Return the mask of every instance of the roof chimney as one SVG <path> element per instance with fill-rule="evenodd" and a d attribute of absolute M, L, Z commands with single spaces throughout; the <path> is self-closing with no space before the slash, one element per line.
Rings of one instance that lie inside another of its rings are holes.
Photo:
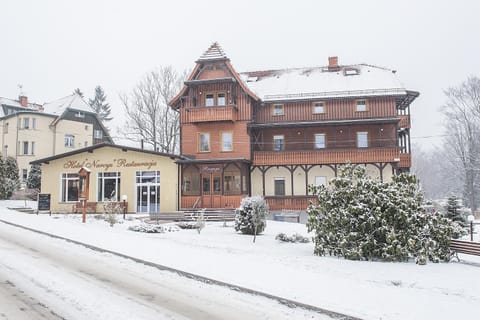
<path fill-rule="evenodd" d="M 19 97 L 19 103 L 20 103 L 22 107 L 27 107 L 28 105 L 28 100 L 27 96 L 22 95 L 20 96 Z"/>

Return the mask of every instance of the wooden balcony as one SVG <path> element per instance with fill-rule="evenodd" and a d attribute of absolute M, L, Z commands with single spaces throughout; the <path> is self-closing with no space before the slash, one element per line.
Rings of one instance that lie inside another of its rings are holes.
<path fill-rule="evenodd" d="M 181 111 L 181 123 L 195 123 L 206 122 L 225 121 L 229 121 L 234 122 L 237 118 L 237 107 L 233 105 L 227 106 L 203 107 L 199 107 L 183 108 Z"/>
<path fill-rule="evenodd" d="M 312 164 L 343 164 L 348 161 L 352 163 L 381 163 L 379 162 L 389 163 L 396 162 L 401 159 L 400 150 L 397 146 L 392 148 L 369 148 L 347 149 L 304 150 L 302 151 L 255 151 L 254 156 L 253 165 L 289 165 Z"/>
<path fill-rule="evenodd" d="M 400 158 L 400 162 L 398 163 L 398 167 L 401 168 L 410 168 L 411 166 L 411 154 L 409 153 L 401 153 L 399 157 Z"/>
<path fill-rule="evenodd" d="M 410 115 L 400 115 L 399 129 L 400 128 L 411 128 L 410 119 Z"/>

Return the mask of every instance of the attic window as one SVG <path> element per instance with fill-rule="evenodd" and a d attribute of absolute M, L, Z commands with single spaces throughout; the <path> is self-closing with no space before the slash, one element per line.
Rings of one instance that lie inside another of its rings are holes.
<path fill-rule="evenodd" d="M 85 118 L 85 113 L 79 111 L 75 113 L 75 117 L 80 118 Z"/>
<path fill-rule="evenodd" d="M 214 66 L 210 64 L 208 65 L 206 65 L 205 68 L 207 70 L 214 70 Z"/>
<path fill-rule="evenodd" d="M 359 74 L 359 70 L 354 68 L 347 68 L 349 69 L 344 69 L 344 75 L 347 76 L 357 75 Z"/>

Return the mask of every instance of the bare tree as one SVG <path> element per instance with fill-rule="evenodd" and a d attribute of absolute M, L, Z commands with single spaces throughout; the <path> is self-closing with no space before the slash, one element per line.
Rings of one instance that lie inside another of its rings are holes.
<path fill-rule="evenodd" d="M 179 136 L 180 130 L 179 117 L 179 113 L 168 106 L 168 103 L 179 91 L 187 74 L 186 72 L 179 73 L 170 66 L 165 66 L 146 74 L 129 95 L 119 95 L 126 112 L 127 118 L 124 128 L 119 129 L 120 134 L 124 135 L 126 139 L 138 142 L 142 140 L 156 151 L 171 153 L 179 153 Z"/>
<path fill-rule="evenodd" d="M 433 200 L 446 197 L 452 194 L 461 196 L 463 192 L 463 175 L 453 174 L 456 170 L 451 161 L 447 161 L 448 157 L 446 157 L 443 148 L 427 149 L 423 149 L 417 144 L 412 144 L 412 173 L 414 173 L 419 180 L 419 184 L 424 192 L 426 199 Z"/>
<path fill-rule="evenodd" d="M 476 77 L 470 77 L 458 87 L 452 87 L 444 92 L 447 97 L 447 101 L 442 110 L 447 119 L 447 136 L 444 141 L 445 156 L 447 161 L 456 169 L 450 171 L 450 175 L 458 175 L 464 186 L 463 195 L 469 207 L 473 210 L 478 209 L 478 199 L 476 196 L 479 190 L 480 174 L 480 79 Z"/>

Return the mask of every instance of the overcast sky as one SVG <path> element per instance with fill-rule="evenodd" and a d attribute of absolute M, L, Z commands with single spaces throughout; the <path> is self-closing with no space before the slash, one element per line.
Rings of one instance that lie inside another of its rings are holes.
<path fill-rule="evenodd" d="M 129 92 L 145 73 L 163 65 L 171 65 L 180 70 L 193 68 L 195 60 L 216 40 L 221 45 L 238 72 L 264 69 L 326 65 L 328 56 L 338 55 L 340 64 L 366 63 L 395 69 L 407 89 L 419 91 L 421 95 L 412 105 L 412 141 L 427 146 L 438 146 L 440 135 L 444 134 L 439 108 L 445 101 L 443 90 L 451 86 L 457 86 L 469 76 L 480 76 L 480 1 L 473 0 L 439 1 L 374 1 L 364 0 L 340 1 L 278 1 L 209 1 L 85 0 L 79 1 L 57 0 L 0 0 L 0 97 L 17 98 L 19 93 L 18 84 L 23 84 L 23 90 L 32 102 L 44 103 L 71 94 L 75 88 L 80 88 L 87 98 L 92 97 L 96 85 L 101 85 L 105 90 L 117 120 L 108 127 L 114 127 L 123 122 L 118 94 Z"/>

